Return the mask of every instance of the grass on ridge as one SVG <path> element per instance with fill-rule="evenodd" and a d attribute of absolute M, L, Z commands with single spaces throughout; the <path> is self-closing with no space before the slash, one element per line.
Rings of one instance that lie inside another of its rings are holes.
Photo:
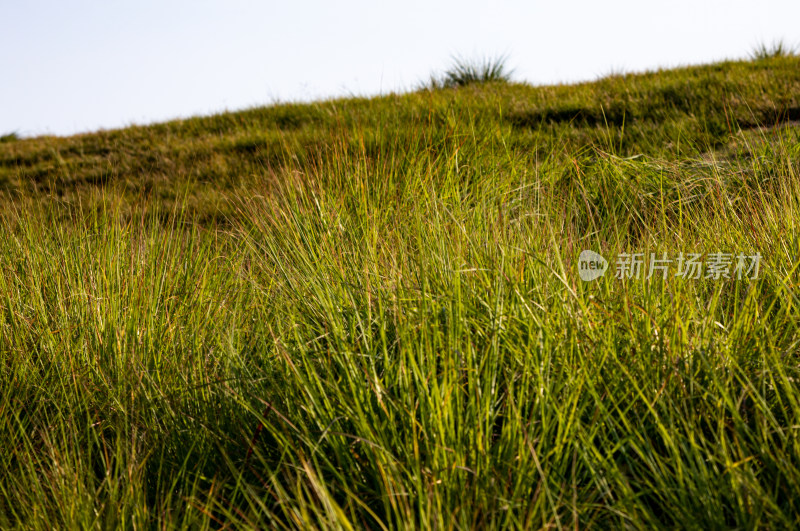
<path fill-rule="evenodd" d="M 789 528 L 800 524 L 798 269 L 800 265 L 800 130 L 793 122 L 798 90 L 797 58 L 781 57 L 753 63 L 733 63 L 615 78 L 566 88 L 504 84 L 299 106 L 284 106 L 67 138 L 26 139 L 0 145 L 0 182 L 7 192 L 0 220 L 0 515 L 1 528 L 232 527 L 240 528 L 569 527 Z M 611 273 L 590 284 L 578 280 L 577 256 L 585 248 L 611 258 L 621 252 L 759 252 L 763 258 L 758 280 L 615 279 Z"/>

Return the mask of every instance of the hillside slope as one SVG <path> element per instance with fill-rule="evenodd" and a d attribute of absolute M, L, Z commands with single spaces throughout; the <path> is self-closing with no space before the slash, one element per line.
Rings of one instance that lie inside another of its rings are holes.
<path fill-rule="evenodd" d="M 622 76 L 573 86 L 536 87 L 497 83 L 374 98 L 279 106 L 62 138 L 44 137 L 0 142 L 0 528 L 473 529 L 589 528 L 786 529 L 800 527 L 800 130 L 800 58 L 791 56 Z"/>
<path fill-rule="evenodd" d="M 640 74 L 616 75 L 593 82 L 574 85 L 537 87 L 503 83 L 364 99 L 342 99 L 310 104 L 288 104 L 63 138 L 42 137 L 0 144 L 0 190 L 7 192 L 45 193 L 68 199 L 99 184 L 111 184 L 128 199 L 155 192 L 160 199 L 173 199 L 179 190 L 192 189 L 198 209 L 209 215 L 221 207 L 216 194 L 251 184 L 251 177 L 286 168 L 302 171 L 312 166 L 321 172 L 327 165 L 340 165 L 342 154 L 396 175 L 408 170 L 408 158 L 423 152 L 434 160 L 442 150 L 458 148 L 461 161 L 473 171 L 488 169 L 476 154 L 487 144 L 501 144 L 511 164 L 530 168 L 547 157 L 573 158 L 593 147 L 624 157 L 641 154 L 664 159 L 694 158 L 737 148 L 744 132 L 786 124 L 795 125 L 800 118 L 800 57 L 790 56 L 755 61 L 723 63 Z"/>

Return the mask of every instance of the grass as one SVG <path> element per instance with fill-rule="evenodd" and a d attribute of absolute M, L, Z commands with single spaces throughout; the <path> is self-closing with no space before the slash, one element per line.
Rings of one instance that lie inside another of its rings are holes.
<path fill-rule="evenodd" d="M 751 55 L 751 59 L 755 61 L 767 60 L 773 58 L 795 56 L 797 53 L 796 47 L 791 46 L 782 41 L 777 41 L 770 45 L 763 43 L 757 45 Z"/>
<path fill-rule="evenodd" d="M 469 60 L 462 57 L 454 57 L 452 65 L 441 75 L 431 74 L 429 86 L 432 90 L 444 88 L 458 88 L 474 84 L 510 82 L 513 71 L 507 67 L 507 56 L 489 57 L 477 60 Z"/>
<path fill-rule="evenodd" d="M 281 106 L 64 138 L 23 139 L 0 144 L 0 271 L 0 528 L 8 528 L 523 528 L 789 528 L 800 524 L 798 269 L 800 265 L 800 126 L 800 58 L 784 56 L 609 78 L 581 85 L 542 87 L 497 82 L 384 97 Z M 577 256 L 587 248 L 611 258 L 622 252 L 760 252 L 761 273 L 756 280 L 616 279 L 611 273 L 589 284 L 578 280 Z"/>

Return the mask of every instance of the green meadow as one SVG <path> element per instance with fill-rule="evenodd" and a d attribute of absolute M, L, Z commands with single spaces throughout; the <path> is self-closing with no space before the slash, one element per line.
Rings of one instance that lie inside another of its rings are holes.
<path fill-rule="evenodd" d="M 409 93 L 272 106 L 73 136 L 0 139 L 0 529 L 350 529 L 595 528 L 778 529 L 800 527 L 800 57 L 783 50 L 744 60 L 635 74 L 615 74 L 577 85 L 535 86 L 492 76 L 452 84 L 443 79 Z M 617 255 L 670 256 L 720 253 L 760 255 L 758 275 L 687 278 L 676 273 L 617 277 Z M 582 282 L 578 256 L 591 249 L 610 261 L 605 276 Z"/>

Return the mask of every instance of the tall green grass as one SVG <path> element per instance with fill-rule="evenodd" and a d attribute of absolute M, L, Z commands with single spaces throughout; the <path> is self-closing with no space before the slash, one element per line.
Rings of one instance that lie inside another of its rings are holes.
<path fill-rule="evenodd" d="M 631 155 L 624 146 L 625 131 L 613 123 L 593 129 L 590 143 L 538 151 L 519 149 L 519 132 L 475 114 L 469 105 L 452 108 L 442 126 L 420 119 L 387 130 L 355 125 L 325 135 L 325 144 L 256 170 L 211 199 L 222 212 L 211 216 L 197 199 L 155 186 L 143 202 L 130 202 L 125 182 L 113 181 L 99 195 L 55 198 L 23 193 L 6 202 L 0 220 L 0 525 L 4 528 L 527 528 L 788 528 L 800 524 L 798 268 L 800 264 L 800 137 L 796 126 L 731 131 L 712 144 L 694 129 L 676 137 L 684 146 Z M 577 256 L 587 248 L 611 258 L 622 252 L 742 252 L 764 256 L 756 280 L 614 279 L 613 270 L 590 284 L 578 279 Z"/>

